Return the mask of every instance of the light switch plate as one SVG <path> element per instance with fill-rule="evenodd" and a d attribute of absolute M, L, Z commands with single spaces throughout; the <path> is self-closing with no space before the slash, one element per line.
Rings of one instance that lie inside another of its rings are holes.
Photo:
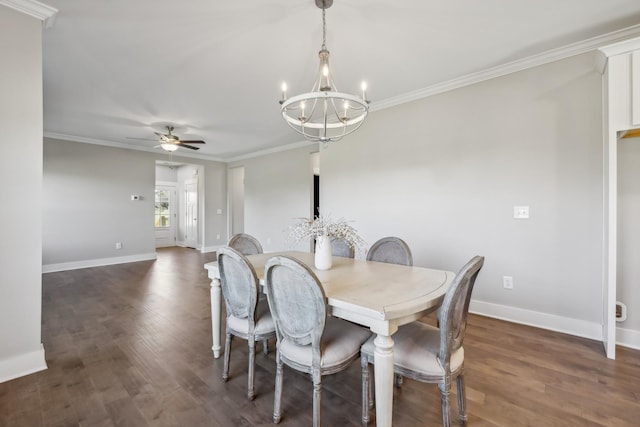
<path fill-rule="evenodd" d="M 513 215 L 514 219 L 529 219 L 529 206 L 514 206 L 514 211 Z"/>

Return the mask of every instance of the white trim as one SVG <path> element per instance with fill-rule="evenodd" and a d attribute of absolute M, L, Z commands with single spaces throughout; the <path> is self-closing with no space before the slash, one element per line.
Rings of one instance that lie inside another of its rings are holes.
<path fill-rule="evenodd" d="M 624 40 L 607 46 L 603 46 L 598 49 L 601 52 L 607 57 L 630 52 L 640 49 L 640 38 L 631 38 L 633 39 Z"/>
<path fill-rule="evenodd" d="M 53 24 L 54 17 L 58 13 L 58 9 L 39 2 L 34 0 L 0 0 L 0 5 L 3 5 L 43 21 L 44 28 L 50 28 Z"/>
<path fill-rule="evenodd" d="M 86 143 L 105 146 L 148 152 L 162 155 L 167 152 L 152 147 L 138 146 L 128 144 L 105 140 L 76 136 L 45 131 L 43 134 L 44 137 L 66 141 Z M 199 154 L 193 154 L 184 150 L 179 153 L 174 151 L 173 157 L 183 157 L 221 162 L 225 162 L 229 161 L 217 157 Z"/>
<path fill-rule="evenodd" d="M 38 350 L 11 357 L 0 361 L 0 383 L 47 369 L 44 347 L 40 343 L 40 349 Z"/>
<path fill-rule="evenodd" d="M 616 341 L 617 345 L 618 345 L 634 349 L 640 350 L 640 331 L 622 328 L 618 327 L 616 330 Z"/>
<path fill-rule="evenodd" d="M 492 79 L 580 54 L 596 50 L 606 55 L 614 51 L 613 45 L 620 49 L 627 49 L 639 43 L 640 24 L 627 28 L 554 49 L 535 55 L 447 81 L 435 84 L 428 87 L 372 103 L 370 107 L 371 112 L 385 109 Z M 293 143 L 250 153 L 225 159 L 198 154 L 186 153 L 179 156 L 230 163 L 266 155 L 290 150 L 319 143 L 304 140 Z M 44 131 L 44 136 L 50 138 L 130 149 L 157 153 L 157 150 L 149 147 L 141 147 L 115 142 Z M 601 72 L 606 63 L 606 58 L 596 57 L 594 68 Z M 1 3 L 8 0 L 0 0 Z"/>
<path fill-rule="evenodd" d="M 270 154 L 291 150 L 302 147 L 307 146 L 316 145 L 320 144 L 316 141 L 310 141 L 305 140 L 285 145 L 262 150 L 243 155 L 238 156 L 225 160 L 227 162 L 234 162 L 252 158 L 259 157 Z"/>
<path fill-rule="evenodd" d="M 640 35 L 640 24 L 631 27 L 554 49 L 542 53 L 467 75 L 418 90 L 377 102 L 371 104 L 370 111 L 376 111 L 446 92 L 505 75 L 553 62 L 597 49 L 603 50 L 603 46 L 618 42 L 624 45 L 626 39 Z"/>
<path fill-rule="evenodd" d="M 95 259 L 86 260 L 63 263 L 42 265 L 42 271 L 44 273 L 71 270 L 101 266 L 151 260 L 157 259 L 157 254 L 155 253 L 146 253 L 126 256 Z"/>
<path fill-rule="evenodd" d="M 602 327 L 600 323 L 576 319 L 523 309 L 480 301 L 472 300 L 470 306 L 470 312 L 481 315 L 535 327 L 587 338 L 595 340 L 602 341 Z"/>
<path fill-rule="evenodd" d="M 208 253 L 215 252 L 220 248 L 224 246 L 225 245 L 215 245 L 213 246 L 208 246 L 204 247 L 204 245 L 201 249 L 201 253 Z"/>

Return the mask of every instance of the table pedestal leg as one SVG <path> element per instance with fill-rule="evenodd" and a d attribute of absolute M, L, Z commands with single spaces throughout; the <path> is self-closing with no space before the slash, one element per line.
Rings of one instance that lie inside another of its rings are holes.
<path fill-rule="evenodd" d="M 219 358 L 221 351 L 220 331 L 221 325 L 221 285 L 219 279 L 214 278 L 211 282 L 211 289 L 210 293 L 211 299 L 211 310 L 212 332 L 213 345 L 212 347 L 214 358 Z"/>
<path fill-rule="evenodd" d="M 391 427 L 392 423 L 394 374 L 393 369 L 394 360 L 393 347 L 394 343 L 391 337 L 378 334 L 374 341 L 375 347 L 374 357 L 375 367 L 374 371 L 375 375 L 375 391 L 376 413 L 376 427 Z"/>

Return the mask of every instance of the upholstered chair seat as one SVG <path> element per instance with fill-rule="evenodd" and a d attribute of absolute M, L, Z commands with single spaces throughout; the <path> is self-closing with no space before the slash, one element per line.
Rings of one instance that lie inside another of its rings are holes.
<path fill-rule="evenodd" d="M 394 371 L 399 372 L 409 371 L 414 375 L 427 379 L 442 378 L 445 374 L 444 368 L 438 359 L 441 335 L 438 328 L 419 322 L 413 322 L 401 327 L 392 337 L 394 341 Z M 457 372 L 461 369 L 464 359 L 464 348 L 460 347 L 451 356 L 450 368 L 452 372 Z M 362 354 L 373 359 L 375 347 L 373 336 L 362 347 Z"/>
<path fill-rule="evenodd" d="M 254 320 L 255 321 L 253 334 L 257 335 L 273 335 L 275 328 L 273 320 L 266 299 L 258 301 Z M 234 335 L 246 337 L 249 333 L 249 323 L 246 318 L 241 318 L 231 315 L 226 318 L 228 328 L 232 331 Z"/>
<path fill-rule="evenodd" d="M 328 317 L 326 322 L 324 332 L 322 336 L 322 345 L 323 349 L 320 358 L 320 368 L 324 371 L 330 371 L 336 368 L 342 368 L 345 363 L 349 363 L 359 356 L 360 344 L 371 336 L 371 332 L 368 330 L 340 319 Z M 299 365 L 299 367 L 312 367 L 313 349 L 311 344 L 302 346 L 296 344 L 291 340 L 283 339 L 278 348 L 282 357 L 286 358 L 289 363 Z"/>

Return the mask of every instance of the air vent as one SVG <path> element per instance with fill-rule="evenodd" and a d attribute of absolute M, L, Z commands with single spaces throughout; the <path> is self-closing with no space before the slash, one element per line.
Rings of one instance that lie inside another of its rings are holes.
<path fill-rule="evenodd" d="M 620 302 L 616 302 L 616 321 L 618 322 L 622 322 L 626 320 L 627 316 L 627 309 L 626 305 Z"/>

